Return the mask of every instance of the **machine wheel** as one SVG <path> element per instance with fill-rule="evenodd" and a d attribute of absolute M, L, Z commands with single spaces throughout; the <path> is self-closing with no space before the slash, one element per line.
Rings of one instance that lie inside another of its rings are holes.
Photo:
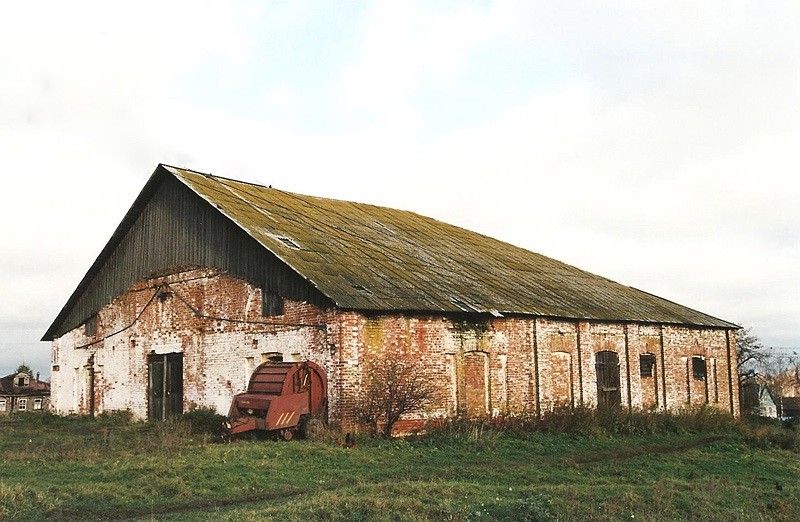
<path fill-rule="evenodd" d="M 301 423 L 301 433 L 303 437 L 308 440 L 314 440 L 319 434 L 323 426 L 321 420 L 315 417 L 304 417 Z"/>
<path fill-rule="evenodd" d="M 293 431 L 288 429 L 282 431 L 282 438 L 286 441 L 291 441 L 293 438 Z"/>

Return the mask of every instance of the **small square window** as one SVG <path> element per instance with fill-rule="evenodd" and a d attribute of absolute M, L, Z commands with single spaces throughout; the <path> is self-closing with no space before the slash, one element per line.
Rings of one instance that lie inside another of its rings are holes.
<path fill-rule="evenodd" d="M 283 298 L 274 292 L 262 291 L 262 316 L 278 316 L 284 314 L 284 305 Z"/>
<path fill-rule="evenodd" d="M 97 315 L 95 314 L 87 320 L 84 324 L 84 334 L 88 337 L 94 337 L 97 332 Z"/>

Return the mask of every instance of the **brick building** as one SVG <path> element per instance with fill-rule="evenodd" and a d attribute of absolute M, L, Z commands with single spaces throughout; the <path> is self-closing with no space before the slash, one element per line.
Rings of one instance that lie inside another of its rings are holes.
<path fill-rule="evenodd" d="M 265 359 L 314 360 L 328 372 L 330 421 L 347 425 L 352 419 L 353 398 L 367 357 L 385 357 L 390 352 L 420 360 L 438 388 L 437 401 L 424 415 L 489 414 L 504 412 L 538 412 L 562 404 L 676 410 L 688 405 L 708 404 L 738 416 L 735 339 L 736 325 L 503 242 L 410 212 L 307 196 L 167 166 L 159 165 L 107 244 L 43 337 L 52 343 L 52 403 L 56 412 L 92 413 L 129 408 L 137 416 L 153 419 L 207 405 L 225 413 L 234 394 L 243 391 L 252 370 Z"/>

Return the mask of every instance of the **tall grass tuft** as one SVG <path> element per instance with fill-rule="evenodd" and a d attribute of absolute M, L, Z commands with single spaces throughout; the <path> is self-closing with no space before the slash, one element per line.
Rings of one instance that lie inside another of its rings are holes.
<path fill-rule="evenodd" d="M 560 407 L 543 413 L 540 417 L 530 414 L 517 414 L 485 417 L 476 419 L 438 419 L 429 423 L 426 430 L 430 437 L 480 441 L 485 444 L 492 444 L 500 434 L 523 436 L 528 433 L 543 433 L 593 438 L 644 436 L 663 434 L 721 434 L 742 436 L 751 445 L 765 447 L 776 447 L 800 452 L 800 433 L 795 425 L 783 425 L 777 420 L 764 422 L 751 419 L 737 419 L 725 412 L 710 407 L 691 407 L 672 413 L 614 408 L 607 409 Z"/>

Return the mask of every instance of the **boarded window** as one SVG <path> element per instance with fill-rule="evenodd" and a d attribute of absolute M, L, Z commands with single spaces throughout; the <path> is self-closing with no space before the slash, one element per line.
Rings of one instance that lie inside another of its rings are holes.
<path fill-rule="evenodd" d="M 552 399 L 554 405 L 559 405 L 574 406 L 573 399 L 572 357 L 570 353 L 566 352 L 555 352 L 551 354 L 550 365 L 550 370 L 552 382 Z"/>
<path fill-rule="evenodd" d="M 488 354 L 484 352 L 475 351 L 466 353 L 464 357 L 465 403 L 468 416 L 473 417 L 478 417 L 486 415 L 489 411 L 488 388 Z"/>
<path fill-rule="evenodd" d="M 651 354 L 641 354 L 640 357 L 640 376 L 644 378 L 649 378 L 653 377 L 656 360 L 655 355 Z"/>
<path fill-rule="evenodd" d="M 262 301 L 262 316 L 278 316 L 284 314 L 284 302 L 282 297 L 273 292 L 262 291 L 263 300 Z"/>
<path fill-rule="evenodd" d="M 621 402 L 620 377 L 619 355 L 615 352 L 609 351 L 601 351 L 596 354 L 597 391 L 598 395 L 598 407 L 612 407 L 619 406 Z"/>
<path fill-rule="evenodd" d="M 692 372 L 694 380 L 704 380 L 706 377 L 706 362 L 704 356 L 692 356 Z"/>

